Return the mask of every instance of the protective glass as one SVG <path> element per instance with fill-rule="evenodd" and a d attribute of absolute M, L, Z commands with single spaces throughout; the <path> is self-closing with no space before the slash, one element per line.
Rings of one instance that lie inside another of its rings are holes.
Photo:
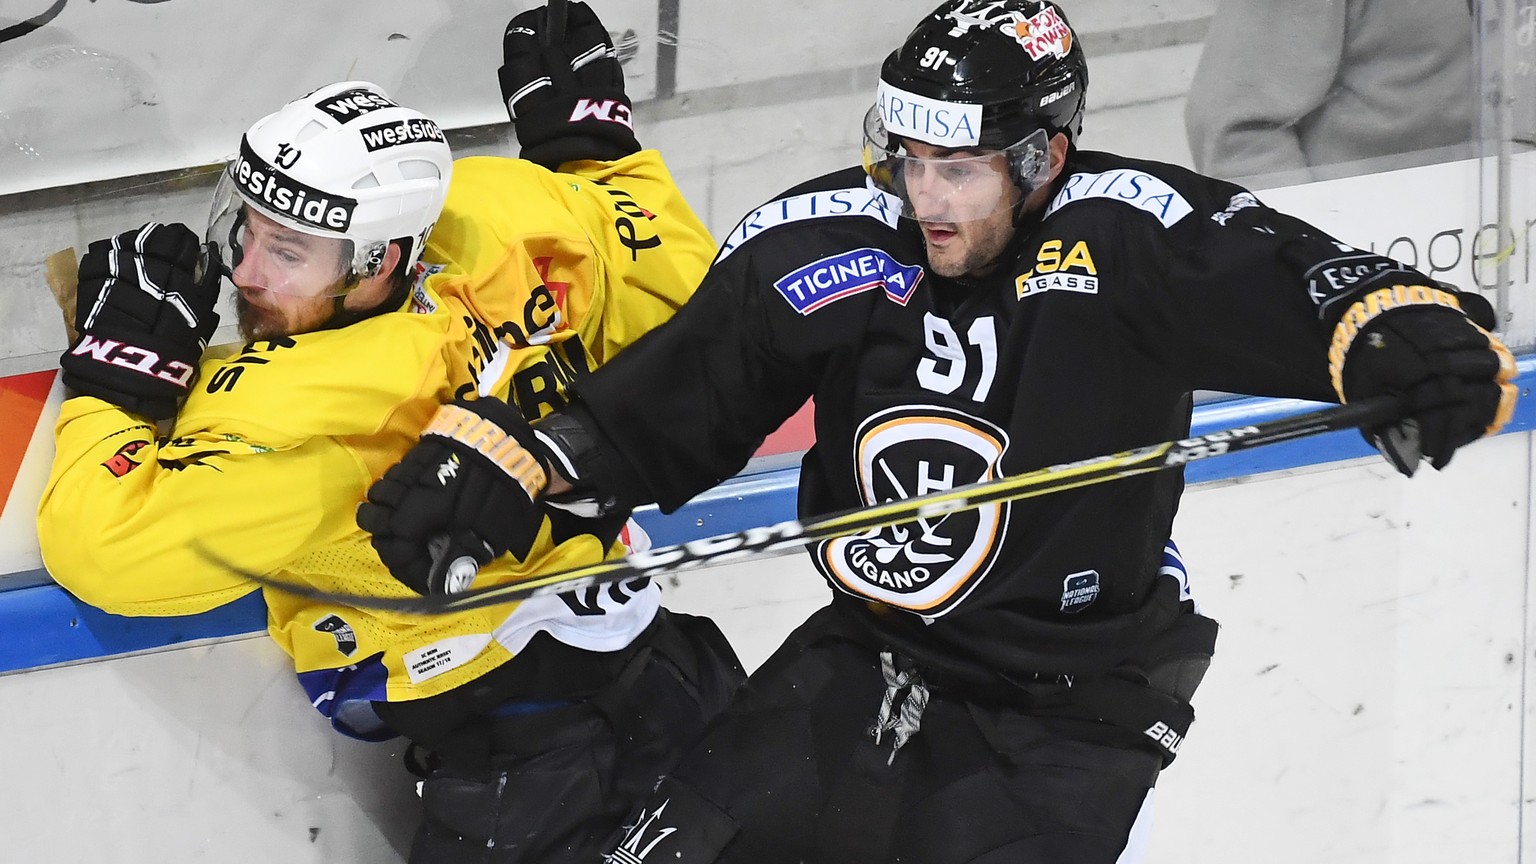
<path fill-rule="evenodd" d="M 237 272 L 245 283 L 276 293 L 294 297 L 321 298 L 345 295 L 359 284 L 359 276 L 377 272 L 388 243 L 382 242 L 360 246 L 342 234 L 319 234 L 311 227 L 299 228 L 294 222 L 246 200 L 228 171 L 222 173 L 216 188 L 205 240 L 218 243 L 225 271 L 232 279 Z"/>
<path fill-rule="evenodd" d="M 904 151 L 899 138 L 888 133 L 877 106 L 871 108 L 864 120 L 863 166 L 876 187 L 898 197 L 902 203 L 902 216 L 925 221 L 955 223 L 985 220 L 1016 200 L 1008 194 L 1011 184 L 1026 194 L 1044 183 L 1049 171 L 1048 134 L 1040 128 L 1005 149 L 926 159 Z"/>

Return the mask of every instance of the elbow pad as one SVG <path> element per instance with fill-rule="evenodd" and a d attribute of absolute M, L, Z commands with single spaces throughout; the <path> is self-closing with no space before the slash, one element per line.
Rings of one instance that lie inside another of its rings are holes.
<path fill-rule="evenodd" d="M 572 489 L 558 495 L 546 496 L 545 502 L 590 519 L 633 507 L 613 491 L 612 480 L 617 459 L 590 426 L 591 420 L 584 411 L 568 407 L 532 423 L 533 433 L 547 449 L 551 459 L 549 466 L 571 485 Z"/>

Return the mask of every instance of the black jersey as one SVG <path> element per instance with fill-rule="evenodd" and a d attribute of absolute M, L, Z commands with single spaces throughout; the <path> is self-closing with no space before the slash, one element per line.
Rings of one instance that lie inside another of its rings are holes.
<path fill-rule="evenodd" d="M 816 441 L 802 461 L 799 506 L 803 516 L 852 508 L 1187 436 L 1196 388 L 1334 401 L 1325 358 L 1337 301 L 1381 280 L 1424 279 L 1386 258 L 1339 243 L 1316 228 L 1267 208 L 1243 188 L 1173 166 L 1094 152 L 1075 152 L 1058 179 L 1050 207 L 1021 226 L 1002 267 L 982 279 L 947 279 L 927 271 L 921 235 L 892 198 L 867 186 L 859 168 L 832 173 L 795 188 L 747 216 L 726 239 L 702 287 L 678 315 L 577 386 L 586 413 L 627 465 L 626 494 L 671 509 L 739 470 L 763 437 L 813 395 Z M 1135 659 L 1190 611 L 1158 568 L 1183 486 L 1182 472 L 1170 470 L 815 543 L 809 550 L 854 629 L 931 667 L 980 680 L 1098 673 Z"/>

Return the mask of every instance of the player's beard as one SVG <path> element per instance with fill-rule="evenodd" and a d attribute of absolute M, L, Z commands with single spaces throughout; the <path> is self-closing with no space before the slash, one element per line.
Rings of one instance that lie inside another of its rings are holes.
<path fill-rule="evenodd" d="M 982 276 L 995 267 L 1014 235 L 1011 211 L 999 210 L 985 220 L 955 223 L 956 234 L 943 244 L 935 245 L 924 235 L 929 269 L 940 277 L 956 278 L 968 275 Z"/>
<path fill-rule="evenodd" d="M 252 303 L 243 292 L 236 291 L 234 300 L 238 329 L 243 340 L 252 341 L 295 335 L 317 329 L 329 319 L 334 310 L 330 298 L 295 300 L 289 308 L 269 306 Z"/>

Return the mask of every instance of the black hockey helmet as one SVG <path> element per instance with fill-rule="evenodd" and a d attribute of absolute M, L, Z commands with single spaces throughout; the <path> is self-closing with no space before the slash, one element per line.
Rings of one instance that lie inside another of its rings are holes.
<path fill-rule="evenodd" d="M 1049 138 L 1061 131 L 1073 142 L 1080 133 L 1088 78 L 1086 60 L 1076 35 L 1058 6 L 1046 0 L 949 0 L 926 17 L 883 63 L 876 102 L 864 120 L 864 165 L 875 185 L 903 199 L 904 215 L 913 216 L 905 182 L 928 162 L 902 154 L 901 138 L 951 150 L 999 151 L 1006 155 L 1009 178 L 1026 195 L 1044 182 L 1049 170 Z M 985 199 L 969 193 L 962 213 L 951 221 L 984 217 Z"/>
<path fill-rule="evenodd" d="M 1046 0 L 949 0 L 919 23 L 902 45 L 887 57 L 881 71 L 881 83 L 939 102 L 981 105 L 980 145 L 1001 150 L 1042 127 L 1050 134 L 1061 131 L 1074 141 L 1080 135 L 1088 78 L 1086 59 L 1076 34 L 1060 7 Z"/>

